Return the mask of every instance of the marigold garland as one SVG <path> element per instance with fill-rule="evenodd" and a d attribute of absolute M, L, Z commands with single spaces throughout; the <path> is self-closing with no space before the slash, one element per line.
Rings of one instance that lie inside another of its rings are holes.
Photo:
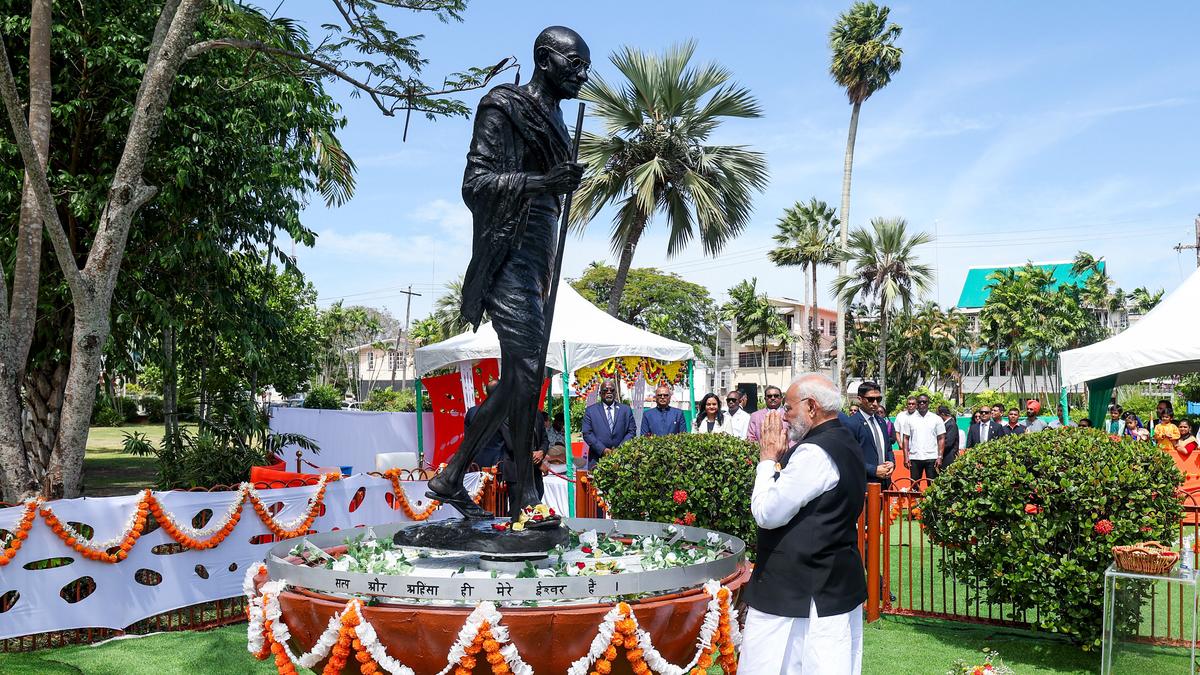
<path fill-rule="evenodd" d="M 442 504 L 438 501 L 433 499 L 423 511 L 417 512 L 408 499 L 400 483 L 400 468 L 391 468 L 381 474 L 392 482 L 394 498 L 407 517 L 414 521 L 420 522 L 428 519 Z M 480 504 L 486 486 L 495 477 L 490 473 L 484 471 L 481 475 L 481 481 L 471 498 L 476 504 Z"/>
<path fill-rule="evenodd" d="M 94 544 L 68 524 L 61 522 L 54 513 L 51 506 L 43 504 L 40 510 L 40 514 L 48 527 L 67 545 L 86 558 L 101 562 L 116 563 L 125 559 L 144 529 L 149 511 L 149 501 L 151 493 L 148 489 L 143 491 L 134 515 L 120 537 L 98 544 Z M 108 552 L 114 548 L 118 549 L 113 553 Z"/>
<path fill-rule="evenodd" d="M 281 524 L 270 513 L 255 489 L 248 483 L 243 483 L 239 488 L 237 499 L 230 505 L 225 522 L 204 540 L 189 536 L 170 513 L 164 510 L 160 502 L 149 489 L 143 491 L 121 534 L 107 541 L 96 542 L 58 518 L 50 504 L 39 498 L 25 501 L 25 510 L 12 537 L 0 551 L 0 567 L 7 565 L 15 556 L 28 536 L 35 516 L 40 515 L 45 523 L 59 539 L 82 556 L 90 560 L 114 564 L 126 559 L 144 530 L 149 516 L 153 515 L 155 519 L 172 538 L 189 549 L 203 550 L 216 547 L 233 531 L 241 518 L 241 511 L 246 501 L 250 501 L 263 524 L 278 538 L 287 539 L 306 534 L 320 511 L 328 482 L 340 479 L 340 475 L 332 473 L 321 476 L 316 494 L 310 498 L 305 513 L 289 524 Z"/>
<path fill-rule="evenodd" d="M 20 519 L 16 530 L 10 540 L 4 544 L 3 551 L 0 551 L 0 567 L 7 565 L 15 556 L 28 536 L 34 518 L 41 503 L 41 499 L 30 499 L 25 504 L 25 512 Z"/>

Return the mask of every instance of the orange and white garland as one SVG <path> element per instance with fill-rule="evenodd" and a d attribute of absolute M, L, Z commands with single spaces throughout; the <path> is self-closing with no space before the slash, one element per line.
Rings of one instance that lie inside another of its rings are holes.
<path fill-rule="evenodd" d="M 286 585 L 281 581 L 268 581 L 255 590 L 254 579 L 267 571 L 261 562 L 248 569 L 242 586 L 248 601 L 247 650 L 261 661 L 272 653 L 279 673 L 294 674 L 299 667 L 312 669 L 328 656 L 322 675 L 340 673 L 351 655 L 359 662 L 361 673 L 385 672 L 391 675 L 415 675 L 413 670 L 386 653 L 372 625 L 364 618 L 361 599 L 351 598 L 340 613 L 334 615 L 310 651 L 297 657 L 287 644 L 291 636 L 282 615 L 278 597 Z M 650 634 L 640 628 L 630 605 L 622 601 L 607 613 L 587 654 L 569 667 L 568 675 L 610 672 L 621 648 L 636 674 L 653 673 L 664 675 L 702 675 L 717 661 L 727 674 L 737 673 L 736 651 L 742 640 L 739 627 L 730 610 L 731 591 L 712 579 L 703 587 L 710 600 L 697 638 L 698 650 L 686 667 L 678 667 L 665 660 L 652 643 Z M 523 660 L 502 623 L 502 616 L 491 601 L 481 602 L 467 618 L 447 656 L 447 665 L 436 675 L 471 675 L 481 657 L 488 662 L 492 674 L 534 675 L 531 667 Z"/>
<path fill-rule="evenodd" d="M 4 543 L 3 549 L 0 553 L 0 567 L 5 566 L 13 559 L 27 537 L 32 526 L 32 522 L 37 512 L 38 507 L 41 503 L 40 498 L 27 500 L 25 504 L 25 511 L 18 523 L 17 528 L 9 541 Z"/>
<path fill-rule="evenodd" d="M 400 469 L 393 468 L 386 471 L 381 474 L 392 483 L 394 498 L 401 509 L 409 519 L 418 522 L 426 520 L 441 506 L 441 502 L 434 500 L 422 511 L 418 511 L 413 507 L 401 485 L 400 478 Z M 477 504 L 480 503 L 485 489 L 489 482 L 494 479 L 494 475 L 485 471 L 480 474 L 481 479 L 474 492 L 468 496 Z"/>
<path fill-rule="evenodd" d="M 280 522 L 270 514 L 257 490 L 249 483 L 240 484 L 237 497 L 230 504 L 223 518 L 214 520 L 205 529 L 196 529 L 164 510 L 150 489 L 144 490 L 120 533 L 107 541 L 93 541 L 70 524 L 59 519 L 50 505 L 39 499 L 26 501 L 26 511 L 12 540 L 0 555 L 0 566 L 6 565 L 16 554 L 29 532 L 35 514 L 40 514 L 47 526 L 68 546 L 87 559 L 113 564 L 125 559 L 145 529 L 147 519 L 151 514 L 173 539 L 188 548 L 200 550 L 212 548 L 218 545 L 229 535 L 240 520 L 242 508 L 247 500 L 251 502 L 260 519 L 271 532 L 281 539 L 292 538 L 306 533 L 320 511 L 324 498 L 327 481 L 339 479 L 338 474 L 322 475 L 317 484 L 317 492 L 310 497 L 304 511 L 289 522 Z"/>
<path fill-rule="evenodd" d="M 86 558 L 100 562 L 115 563 L 125 559 L 144 529 L 149 511 L 149 501 L 152 497 L 150 490 L 144 490 L 135 510 L 131 514 L 120 534 L 106 541 L 94 542 L 77 531 L 73 526 L 58 519 L 51 506 L 43 504 L 40 510 L 40 514 L 47 525 L 67 545 Z M 108 552 L 115 548 L 115 553 Z"/>
<path fill-rule="evenodd" d="M 635 673 L 653 672 L 663 675 L 702 675 L 713 665 L 715 655 L 728 675 L 736 672 L 736 651 L 742 640 L 738 625 L 730 610 L 730 590 L 712 579 L 703 587 L 710 600 L 697 640 L 697 651 L 687 665 L 680 667 L 670 663 L 654 648 L 649 633 L 639 628 L 635 614 L 626 602 L 618 603 L 605 617 L 587 655 L 574 662 L 567 671 L 568 675 L 581 675 L 610 672 L 619 648 L 624 648 L 625 656 Z"/>

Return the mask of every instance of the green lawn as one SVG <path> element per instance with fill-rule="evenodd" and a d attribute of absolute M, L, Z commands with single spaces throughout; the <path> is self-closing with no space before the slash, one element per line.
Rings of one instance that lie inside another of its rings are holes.
<path fill-rule="evenodd" d="M 139 432 L 145 435 L 156 445 L 160 442 L 164 432 L 162 424 L 144 424 L 115 427 L 92 427 L 89 432 L 84 461 L 84 493 L 88 496 L 108 496 L 133 494 L 147 487 L 154 487 L 156 476 L 156 460 L 152 457 L 139 457 L 123 454 L 121 450 L 125 433 Z"/>
<path fill-rule="evenodd" d="M 1020 675 L 1054 673 L 1084 674 L 1097 672 L 1099 656 L 1041 634 L 932 620 L 888 618 L 865 627 L 864 673 L 868 675 L 935 674 L 945 673 L 955 659 L 975 659 L 984 647 L 994 648 Z M 245 649 L 245 625 L 240 625 L 204 632 L 180 632 L 112 642 L 92 647 L 71 647 L 28 654 L 0 655 L 0 671 L 8 675 L 56 675 L 60 674 L 129 675 L 190 672 L 203 673 L 275 673 L 273 662 L 257 662 Z M 1134 658 L 1121 662 L 1123 672 L 1186 673 L 1186 657 L 1181 650 L 1145 647 Z"/>

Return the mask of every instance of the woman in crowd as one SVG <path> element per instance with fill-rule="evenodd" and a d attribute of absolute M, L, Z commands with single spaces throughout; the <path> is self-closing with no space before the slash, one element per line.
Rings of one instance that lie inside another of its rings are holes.
<path fill-rule="evenodd" d="M 721 402 L 719 397 L 713 393 L 707 393 L 699 403 L 700 413 L 694 423 L 694 433 L 728 433 L 726 426 L 727 420 L 720 407 Z"/>
<path fill-rule="evenodd" d="M 1182 457 L 1187 458 L 1200 447 L 1195 436 L 1193 434 L 1193 429 L 1191 421 L 1186 418 L 1179 420 L 1178 427 L 1180 437 L 1176 442 L 1176 447 L 1177 451 Z"/>

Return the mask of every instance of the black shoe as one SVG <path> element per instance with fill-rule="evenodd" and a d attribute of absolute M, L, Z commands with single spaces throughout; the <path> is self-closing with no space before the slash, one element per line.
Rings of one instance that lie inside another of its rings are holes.
<path fill-rule="evenodd" d="M 425 496 L 454 508 L 465 518 L 472 520 L 488 520 L 494 518 L 492 514 L 481 507 L 472 500 L 465 490 L 460 487 L 454 494 L 442 494 L 431 489 L 426 491 Z"/>

